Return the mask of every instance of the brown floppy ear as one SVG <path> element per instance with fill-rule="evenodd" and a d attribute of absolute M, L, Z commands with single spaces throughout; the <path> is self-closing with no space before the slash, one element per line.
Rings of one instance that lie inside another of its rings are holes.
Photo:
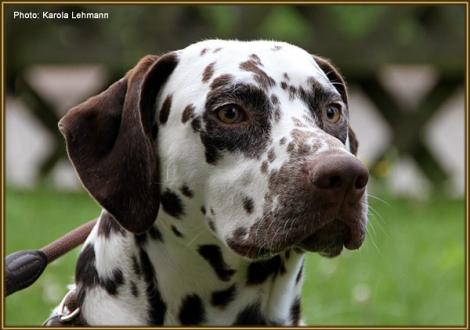
<path fill-rule="evenodd" d="M 139 233 L 148 229 L 154 222 L 158 214 L 160 199 L 160 181 L 156 139 L 157 128 L 155 116 L 156 96 L 178 63 L 175 53 L 159 57 L 150 55 L 145 57 L 121 79 L 100 94 L 91 98 L 70 110 L 59 122 L 59 128 L 65 139 L 69 157 L 84 186 L 97 202 L 117 220 L 123 227 L 132 232 Z"/>
<path fill-rule="evenodd" d="M 333 66 L 330 61 L 324 58 L 314 55 L 314 58 L 316 62 L 339 93 L 341 97 L 347 108 L 349 108 L 347 89 L 346 83 L 344 79 L 339 72 L 338 69 Z M 357 156 L 358 142 L 356 138 L 355 134 L 350 125 L 348 125 L 348 136 L 349 142 L 350 152 Z"/>

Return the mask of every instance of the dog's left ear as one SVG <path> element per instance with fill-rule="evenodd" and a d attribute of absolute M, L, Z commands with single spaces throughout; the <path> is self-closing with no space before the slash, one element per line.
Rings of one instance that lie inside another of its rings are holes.
<path fill-rule="evenodd" d="M 69 111 L 59 122 L 59 128 L 65 139 L 69 157 L 82 183 L 92 197 L 126 229 L 135 233 L 146 231 L 154 222 L 158 213 L 160 201 L 160 178 L 157 145 L 156 140 L 158 127 L 155 119 L 157 98 L 159 92 L 178 62 L 177 56 L 171 53 L 160 57 L 150 55 L 145 57 L 121 79 L 100 94 L 92 97 Z"/>
<path fill-rule="evenodd" d="M 346 83 L 344 79 L 339 72 L 338 69 L 333 66 L 330 61 L 324 58 L 314 55 L 313 57 L 318 65 L 321 69 L 326 75 L 340 95 L 343 101 L 346 105 L 346 107 L 349 107 L 347 90 Z M 348 127 L 348 136 L 349 142 L 350 152 L 356 155 L 358 148 L 358 142 L 355 134 L 350 125 Z"/>

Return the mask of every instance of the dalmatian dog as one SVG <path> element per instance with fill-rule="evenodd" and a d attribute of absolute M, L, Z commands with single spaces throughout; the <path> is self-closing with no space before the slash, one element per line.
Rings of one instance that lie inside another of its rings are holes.
<path fill-rule="evenodd" d="M 58 124 L 65 138 L 69 157 L 84 187 L 103 209 L 98 221 L 82 248 L 76 265 L 75 282 L 65 306 L 55 311 L 47 324 L 54 325 L 54 318 L 76 325 L 266 325 L 297 326 L 301 320 L 301 292 L 304 256 L 309 250 L 327 257 L 339 256 L 343 248 L 358 249 L 364 241 L 367 218 L 367 168 L 356 158 L 357 142 L 349 123 L 348 102 L 345 84 L 337 70 L 327 61 L 289 43 L 270 41 L 239 41 L 207 40 L 161 56 L 146 56 L 122 78 L 100 94 L 71 109 Z"/>

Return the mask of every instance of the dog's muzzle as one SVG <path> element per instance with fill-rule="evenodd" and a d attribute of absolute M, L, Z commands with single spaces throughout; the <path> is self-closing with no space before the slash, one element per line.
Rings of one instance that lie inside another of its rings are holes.
<path fill-rule="evenodd" d="M 341 253 L 343 246 L 349 249 L 358 249 L 362 244 L 365 237 L 366 216 L 363 210 L 366 206 L 363 198 L 368 180 L 368 170 L 361 162 L 354 157 L 347 154 L 337 153 L 322 153 L 306 164 L 305 171 L 310 182 L 310 192 L 312 200 L 315 205 L 314 212 L 315 216 L 314 223 L 311 227 L 311 233 L 298 244 L 302 248 L 309 251 L 314 251 L 329 257 L 335 256 Z"/>

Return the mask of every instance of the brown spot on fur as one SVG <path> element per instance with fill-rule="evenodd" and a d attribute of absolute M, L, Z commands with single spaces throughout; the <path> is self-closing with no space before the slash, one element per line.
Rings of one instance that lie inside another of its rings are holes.
<path fill-rule="evenodd" d="M 268 167 L 268 163 L 267 161 L 263 161 L 261 167 L 261 172 L 263 173 L 267 173 Z"/>
<path fill-rule="evenodd" d="M 283 77 L 288 81 L 290 81 L 290 78 L 286 72 L 283 74 Z"/>
<path fill-rule="evenodd" d="M 201 57 L 202 56 L 209 50 L 207 48 L 203 48 L 200 53 Z"/>
<path fill-rule="evenodd" d="M 216 232 L 215 224 L 214 223 L 212 219 L 208 219 L 208 224 L 210 229 L 214 232 Z"/>
<path fill-rule="evenodd" d="M 294 117 L 292 119 L 294 123 L 294 125 L 298 127 L 304 128 L 308 127 L 299 119 Z"/>
<path fill-rule="evenodd" d="M 189 121 L 193 116 L 195 108 L 192 104 L 190 104 L 185 107 L 185 108 L 182 115 L 182 122 L 183 124 Z"/>
<path fill-rule="evenodd" d="M 279 45 L 276 45 L 270 49 L 273 51 L 278 51 L 283 48 Z"/>
<path fill-rule="evenodd" d="M 206 66 L 206 67 L 203 72 L 202 82 L 205 83 L 206 83 L 210 80 L 214 73 L 214 70 L 215 62 L 213 62 Z"/>
<path fill-rule="evenodd" d="M 233 82 L 234 78 L 234 76 L 230 74 L 224 74 L 218 77 L 213 80 L 210 86 L 211 89 L 216 89 L 229 85 Z"/>
<path fill-rule="evenodd" d="M 279 107 L 277 107 L 274 111 L 274 116 L 275 122 L 279 122 L 281 118 L 281 111 Z"/>
<path fill-rule="evenodd" d="M 222 47 L 217 47 L 219 48 L 214 49 L 213 53 L 216 53 L 220 51 L 221 49 L 222 51 Z"/>
<path fill-rule="evenodd" d="M 290 142 L 287 147 L 287 152 L 291 153 L 294 149 L 295 148 L 295 144 L 292 142 Z"/>
<path fill-rule="evenodd" d="M 287 83 L 283 81 L 282 83 L 281 81 L 281 88 L 284 90 L 286 90 L 288 85 L 287 84 Z"/>
<path fill-rule="evenodd" d="M 246 71 L 251 72 L 255 75 L 254 76 L 255 81 L 259 83 L 265 90 L 269 87 L 275 86 L 275 82 L 274 79 L 267 75 L 263 70 L 259 68 L 257 63 L 256 62 L 252 60 L 247 60 L 249 61 L 243 62 L 239 65 L 240 69 Z"/>
<path fill-rule="evenodd" d="M 251 54 L 249 57 L 258 65 L 259 65 L 263 66 L 259 57 L 255 54 Z"/>
<path fill-rule="evenodd" d="M 169 116 L 172 100 L 172 95 L 168 95 L 165 99 L 160 110 L 159 116 L 160 122 L 161 124 L 165 124 L 167 121 Z"/>
<path fill-rule="evenodd" d="M 297 93 L 297 89 L 293 86 L 291 86 L 293 85 L 289 86 L 289 99 L 292 100 L 294 99 Z"/>
<path fill-rule="evenodd" d="M 282 137 L 284 138 L 281 138 L 279 142 L 281 144 L 279 145 L 284 145 L 285 144 L 287 139 L 285 138 L 287 137 Z"/>
<path fill-rule="evenodd" d="M 279 101 L 278 97 L 274 94 L 273 93 L 270 97 L 271 101 L 273 105 L 277 105 L 279 102 Z"/>
<path fill-rule="evenodd" d="M 245 196 L 243 199 L 243 207 L 248 214 L 251 214 L 253 211 L 254 207 L 254 203 L 253 199 L 250 198 Z"/>
<path fill-rule="evenodd" d="M 275 160 L 276 156 L 273 148 L 271 148 L 268 153 L 268 161 L 272 163 Z"/>
<path fill-rule="evenodd" d="M 233 236 L 234 239 L 239 241 L 243 240 L 247 232 L 246 228 L 240 227 L 234 231 Z"/>

